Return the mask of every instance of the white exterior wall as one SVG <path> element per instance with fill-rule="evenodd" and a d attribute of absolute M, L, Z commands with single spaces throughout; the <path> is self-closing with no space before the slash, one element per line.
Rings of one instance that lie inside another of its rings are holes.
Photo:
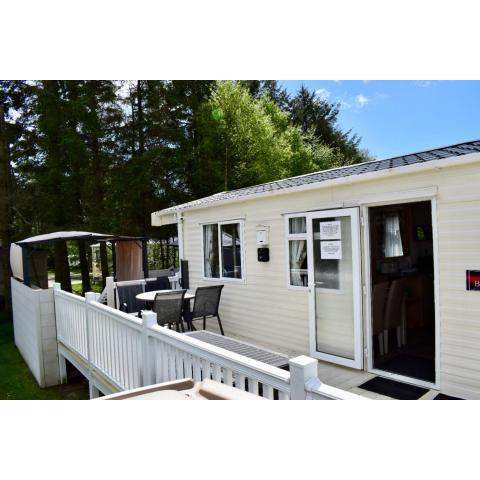
<path fill-rule="evenodd" d="M 226 334 L 233 334 L 295 354 L 308 354 L 308 290 L 288 289 L 284 213 L 289 213 L 359 205 L 376 202 L 384 195 L 397 195 L 402 200 L 402 194 L 419 189 L 437 188 L 437 215 L 438 227 L 440 334 L 440 390 L 445 393 L 466 398 L 480 398 L 480 292 L 467 292 L 465 288 L 465 269 L 480 269 L 480 163 L 468 164 L 382 178 L 332 187 L 313 189 L 302 192 L 290 192 L 183 212 L 184 258 L 189 261 L 190 286 L 210 285 L 220 281 L 202 279 L 202 234 L 201 223 L 243 218 L 245 222 L 245 284 L 220 280 L 224 285 L 220 311 Z M 270 226 L 270 263 L 257 262 L 256 228 L 259 224 Z M 212 328 L 215 322 L 210 320 Z"/>
<path fill-rule="evenodd" d="M 59 370 L 54 308 L 53 290 L 32 289 L 12 277 L 11 281 L 12 293 L 12 303 L 15 343 L 21 354 L 38 383 L 42 387 L 57 385 L 59 381 Z"/>

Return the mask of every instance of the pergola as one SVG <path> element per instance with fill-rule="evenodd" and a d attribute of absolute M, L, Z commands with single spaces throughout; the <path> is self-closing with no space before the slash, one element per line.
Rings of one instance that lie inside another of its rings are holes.
<path fill-rule="evenodd" d="M 117 280 L 117 272 L 122 276 L 121 280 L 128 280 L 129 272 L 134 272 L 143 271 L 143 276 L 148 278 L 147 247 L 147 237 L 124 236 L 80 231 L 59 231 L 35 236 L 16 242 L 21 249 L 23 281 L 25 285 L 31 286 L 30 261 L 30 257 L 36 246 L 43 245 L 49 245 L 61 242 L 73 241 L 93 243 L 94 242 L 108 242 L 112 244 L 113 267 L 113 275 Z M 141 253 L 139 256 L 135 251 L 135 247 L 141 249 Z M 138 259 L 141 259 L 139 266 Z M 127 245 L 125 242 L 131 242 Z"/>

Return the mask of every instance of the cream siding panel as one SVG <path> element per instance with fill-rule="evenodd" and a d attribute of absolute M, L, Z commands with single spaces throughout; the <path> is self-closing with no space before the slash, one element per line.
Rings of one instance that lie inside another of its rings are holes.
<path fill-rule="evenodd" d="M 214 284 L 215 281 L 202 279 L 202 235 L 200 223 L 242 218 L 245 222 L 245 250 L 244 283 L 222 282 L 225 286 L 220 310 L 226 333 L 237 335 L 261 344 L 294 353 L 308 353 L 308 291 L 288 289 L 285 243 L 284 213 L 359 205 L 363 198 L 373 199 L 377 195 L 433 187 L 438 187 L 437 203 L 440 317 L 440 388 L 444 393 L 471 398 L 480 398 L 480 292 L 466 292 L 465 287 L 465 269 L 480 269 L 480 163 L 403 175 L 336 187 L 270 196 L 184 212 L 184 227 L 185 257 L 189 262 L 191 287 Z M 256 260 L 256 228 L 258 224 L 268 225 L 270 229 L 270 263 L 261 263 Z M 210 321 L 209 328 L 214 327 L 214 321 Z"/>

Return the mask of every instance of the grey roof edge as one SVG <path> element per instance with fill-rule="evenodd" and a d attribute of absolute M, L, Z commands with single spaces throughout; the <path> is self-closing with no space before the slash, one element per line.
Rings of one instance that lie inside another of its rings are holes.
<path fill-rule="evenodd" d="M 476 139 L 442 146 L 435 148 L 409 153 L 399 156 L 380 159 L 314 172 L 286 178 L 229 191 L 219 192 L 212 195 L 151 213 L 158 216 L 169 215 L 182 211 L 191 209 L 206 208 L 213 204 L 231 202 L 237 200 L 247 200 L 250 196 L 255 197 L 268 194 L 274 191 L 285 193 L 295 191 L 301 186 L 320 184 L 328 180 L 337 180 L 348 177 L 360 177 L 368 173 L 379 173 L 383 170 L 393 170 L 403 166 L 428 163 L 434 164 L 440 160 L 447 160 L 476 153 L 480 154 L 480 139 Z M 454 149 L 470 148 L 472 150 L 459 153 L 451 153 L 447 150 Z M 425 159 L 421 156 L 436 156 L 436 158 Z M 344 172 L 362 170 L 364 171 L 349 174 Z M 405 161 L 405 159 L 415 157 L 415 161 Z M 299 183 L 296 185 L 285 185 L 292 182 Z M 326 178 L 335 173 L 339 174 L 331 178 Z M 402 159 L 405 165 L 397 165 Z M 273 185 L 277 188 L 267 188 Z M 315 177 L 324 177 L 316 180 Z M 382 166 L 388 163 L 388 166 Z M 259 190 L 254 192 L 251 190 Z"/>

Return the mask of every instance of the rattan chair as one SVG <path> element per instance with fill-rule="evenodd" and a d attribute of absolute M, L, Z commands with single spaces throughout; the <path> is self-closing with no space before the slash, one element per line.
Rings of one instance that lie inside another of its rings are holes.
<path fill-rule="evenodd" d="M 203 329 L 206 330 L 206 317 L 217 317 L 220 330 L 223 336 L 224 332 L 220 317 L 218 313 L 221 293 L 224 285 L 214 285 L 216 286 L 200 287 L 196 289 L 193 311 L 191 313 L 187 311 L 185 313 L 185 318 L 190 329 L 195 330 L 192 321 L 204 318 L 203 319 Z"/>
<path fill-rule="evenodd" d="M 124 312 L 129 313 L 139 313 L 144 306 L 143 302 L 139 301 L 135 296 L 139 294 L 144 292 L 142 284 L 135 284 L 131 285 L 118 286 L 116 287 L 118 302 L 118 309 Z"/>
<path fill-rule="evenodd" d="M 169 292 L 156 293 L 153 306 L 153 310 L 157 315 L 157 323 L 163 326 L 167 325 L 171 329 L 173 323 L 176 327 L 177 332 L 180 328 L 183 333 L 185 331 L 182 318 L 183 307 L 186 290 L 173 290 Z"/>

